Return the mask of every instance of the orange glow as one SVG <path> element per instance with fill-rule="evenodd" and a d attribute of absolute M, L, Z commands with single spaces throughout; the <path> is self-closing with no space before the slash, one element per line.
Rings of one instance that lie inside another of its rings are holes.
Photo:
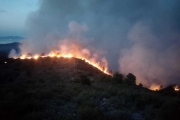
<path fill-rule="evenodd" d="M 73 55 L 69 54 L 67 55 L 61 56 L 67 58 L 72 58 L 72 56 Z"/>
<path fill-rule="evenodd" d="M 33 57 L 26 57 L 27 59 L 31 59 Z"/>
<path fill-rule="evenodd" d="M 93 61 L 87 59 L 81 56 L 73 56 L 73 55 L 69 53 L 70 54 L 62 54 L 56 53 L 58 54 L 54 53 L 50 52 L 52 53 L 45 55 L 44 53 L 42 56 L 38 55 L 38 54 L 31 57 L 27 57 L 26 55 L 23 55 L 18 58 L 23 59 L 32 59 L 32 58 L 34 59 L 38 59 L 40 56 L 41 58 L 48 57 L 53 57 L 51 58 L 55 57 L 60 58 L 60 57 L 67 58 L 72 58 L 72 57 L 83 60 L 87 63 L 95 67 L 106 74 L 111 75 L 107 72 L 108 70 L 108 69 L 104 67 L 101 66 L 100 63 L 97 63 Z"/>
<path fill-rule="evenodd" d="M 48 57 L 44 55 L 45 56 L 39 56 L 42 58 Z"/>
<path fill-rule="evenodd" d="M 177 86 L 175 86 L 174 89 L 175 91 L 179 91 L 179 87 Z"/>
<path fill-rule="evenodd" d="M 152 84 L 149 89 L 154 91 L 159 90 L 160 90 L 160 85 Z"/>
<path fill-rule="evenodd" d="M 27 57 L 23 55 L 19 57 L 21 58 L 19 59 L 25 59 Z"/>
<path fill-rule="evenodd" d="M 36 55 L 35 54 L 34 59 L 38 59 L 39 57 L 40 56 Z"/>
<path fill-rule="evenodd" d="M 53 54 L 50 54 L 49 57 L 55 57 L 55 56 L 54 52 Z"/>

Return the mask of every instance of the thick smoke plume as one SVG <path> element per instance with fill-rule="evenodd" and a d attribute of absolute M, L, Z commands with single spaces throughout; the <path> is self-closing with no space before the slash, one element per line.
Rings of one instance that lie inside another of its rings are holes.
<path fill-rule="evenodd" d="M 119 70 L 122 73 L 126 74 L 130 72 L 137 76 L 137 82 L 140 82 L 146 86 L 150 87 L 152 85 L 165 85 L 173 83 L 178 83 L 180 78 L 179 74 L 180 70 L 180 50 L 178 45 L 180 44 L 180 13 L 179 15 L 180 7 L 180 1 L 174 0 L 145 0 L 112 0 L 70 0 L 39 0 L 39 9 L 29 14 L 27 21 L 27 33 L 28 31 L 27 41 L 24 41 L 21 47 L 22 52 L 26 52 L 39 53 L 48 52 L 53 49 L 54 50 L 58 49 L 63 51 L 72 46 L 77 51 L 84 54 L 90 58 L 95 58 L 99 57 L 100 61 L 107 61 L 104 59 L 100 60 L 104 55 L 109 63 L 109 68 L 115 71 Z M 78 45 L 80 45 L 78 48 L 74 47 Z"/>
<path fill-rule="evenodd" d="M 121 56 L 119 62 L 121 71 L 124 73 L 132 72 L 133 73 L 137 76 L 139 82 L 143 83 L 147 86 L 152 88 L 158 88 L 154 86 L 163 84 L 164 85 L 175 83 L 177 83 L 179 78 L 180 78 L 180 74 L 178 74 L 180 71 L 180 65 L 179 61 L 180 59 L 180 55 L 178 55 L 180 50 L 179 45 L 175 45 L 175 44 L 161 48 L 161 46 L 165 40 L 166 38 L 161 38 L 161 42 L 159 41 L 157 37 L 152 34 L 149 28 L 141 23 L 137 23 L 131 30 L 128 35 L 128 38 L 132 43 L 131 49 L 127 48 L 121 51 Z M 166 35 L 166 37 L 170 37 L 167 39 L 172 39 L 180 36 L 178 35 L 172 34 L 174 35 Z"/>

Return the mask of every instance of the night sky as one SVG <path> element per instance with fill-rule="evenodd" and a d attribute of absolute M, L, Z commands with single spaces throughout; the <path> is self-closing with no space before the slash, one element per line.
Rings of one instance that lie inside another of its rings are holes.
<path fill-rule="evenodd" d="M 27 1 L 21 0 L 0 0 L 0 36 L 17 35 L 27 37 L 32 45 L 33 49 L 41 52 L 44 48 L 57 41 L 62 39 L 73 38 L 79 39 L 81 42 L 83 47 L 93 48 L 99 51 L 104 56 L 107 58 L 109 65 L 109 69 L 123 73 L 123 74 L 132 73 L 137 77 L 137 82 L 141 82 L 149 87 L 154 84 L 160 84 L 165 85 L 175 83 L 180 83 L 180 15 L 180 0 L 102 0 L 31 0 Z"/>

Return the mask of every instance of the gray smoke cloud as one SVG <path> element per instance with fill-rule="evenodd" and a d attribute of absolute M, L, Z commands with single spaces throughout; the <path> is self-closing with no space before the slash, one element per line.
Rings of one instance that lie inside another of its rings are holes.
<path fill-rule="evenodd" d="M 109 63 L 109 68 L 125 74 L 131 72 L 137 76 L 137 82 L 141 82 L 147 86 L 151 86 L 153 83 L 166 85 L 170 83 L 179 82 L 178 78 L 180 78 L 179 74 L 180 70 L 179 60 L 180 52 L 178 45 L 180 44 L 180 13 L 180 1 L 176 0 L 130 0 L 132 1 L 126 0 L 77 0 L 39 0 L 39 8 L 37 11 L 30 13 L 27 19 L 28 44 L 31 52 L 43 52 L 52 49 L 52 46 L 57 46 L 57 41 L 67 39 L 74 39 L 81 43 L 83 47 L 95 48 L 101 51 L 106 57 Z"/>
<path fill-rule="evenodd" d="M 167 46 L 163 45 L 166 40 L 167 39 L 171 40 L 175 39 L 179 39 L 180 38 L 179 34 L 177 34 L 167 33 L 166 36 L 162 36 L 158 37 L 152 34 L 152 33 L 148 26 L 147 26 L 142 23 L 137 23 L 131 30 L 128 34 L 128 39 L 132 42 L 132 46 L 121 51 L 121 56 L 119 62 L 121 71 L 126 74 L 130 72 L 134 73 L 137 76 L 138 80 L 136 81 L 143 83 L 148 87 L 151 87 L 153 90 L 153 86 L 158 85 L 165 85 L 179 83 L 180 73 L 179 75 L 180 69 L 180 61 L 179 63 L 180 57 L 180 51 L 179 44 L 174 44 L 174 43 Z"/>

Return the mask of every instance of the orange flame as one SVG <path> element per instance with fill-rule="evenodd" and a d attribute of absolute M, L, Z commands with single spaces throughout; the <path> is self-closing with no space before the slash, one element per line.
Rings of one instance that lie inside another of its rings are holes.
<path fill-rule="evenodd" d="M 160 90 L 160 85 L 154 84 L 152 84 L 149 89 L 154 91 L 159 90 Z"/>
<path fill-rule="evenodd" d="M 35 54 L 34 59 L 38 59 L 39 57 L 40 56 L 36 55 Z"/>
<path fill-rule="evenodd" d="M 175 91 L 179 91 L 179 87 L 177 86 L 175 86 L 174 89 Z"/>
<path fill-rule="evenodd" d="M 26 57 L 27 56 L 24 55 L 20 56 L 20 59 L 25 59 Z"/>
<path fill-rule="evenodd" d="M 29 56 L 23 55 L 19 57 L 19 58 L 23 60 L 24 59 L 38 59 L 40 56 L 41 58 L 48 57 L 53 57 L 51 58 L 55 57 L 60 58 L 60 57 L 67 58 L 72 58 L 73 57 L 78 59 L 85 60 L 85 62 L 86 62 L 91 65 L 95 67 L 106 74 L 111 75 L 111 74 L 107 72 L 109 70 L 106 68 L 101 66 L 100 64 L 93 61 L 91 61 L 83 57 L 76 57 L 69 53 L 70 54 L 62 54 L 56 53 L 58 54 L 54 53 L 51 53 L 47 55 L 42 54 L 44 55 L 41 56 L 37 54 L 33 56 Z"/>

